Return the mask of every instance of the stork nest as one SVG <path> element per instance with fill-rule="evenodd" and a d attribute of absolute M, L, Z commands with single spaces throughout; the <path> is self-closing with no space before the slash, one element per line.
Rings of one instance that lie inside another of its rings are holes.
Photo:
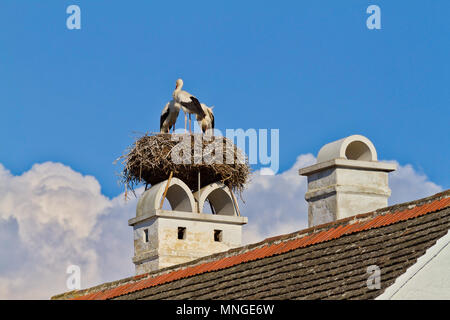
<path fill-rule="evenodd" d="M 120 181 L 126 188 L 134 192 L 135 187 L 143 183 L 152 186 L 168 179 L 171 173 L 182 181 L 193 191 L 198 190 L 198 175 L 200 171 L 200 188 L 212 183 L 220 181 L 241 195 L 249 178 L 251 171 L 247 158 L 243 152 L 239 149 L 227 138 L 220 136 L 210 137 L 199 134 L 157 134 L 151 135 L 145 134 L 126 150 L 124 155 L 117 159 L 125 166 L 120 176 Z"/>

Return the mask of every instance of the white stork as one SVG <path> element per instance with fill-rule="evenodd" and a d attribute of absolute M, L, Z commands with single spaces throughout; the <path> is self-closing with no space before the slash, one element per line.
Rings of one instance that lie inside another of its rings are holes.
<path fill-rule="evenodd" d="M 165 106 L 162 111 L 160 119 L 160 132 L 163 133 L 169 133 L 171 128 L 173 133 L 175 130 L 175 124 L 179 114 L 180 109 L 180 105 L 173 100 L 170 100 Z"/>
<path fill-rule="evenodd" d="M 205 132 L 209 129 L 214 130 L 215 125 L 214 120 L 214 115 L 212 109 L 215 107 L 209 107 L 201 102 L 201 106 L 206 116 L 202 119 L 200 119 L 197 115 L 196 118 L 203 133 L 207 133 Z"/>
<path fill-rule="evenodd" d="M 187 92 L 182 90 L 183 84 L 183 80 L 179 78 L 176 82 L 176 88 L 173 93 L 173 98 L 176 102 L 180 104 L 182 109 L 185 114 L 185 131 L 187 131 L 187 114 L 189 114 L 189 132 L 191 132 L 191 114 L 195 114 L 198 119 L 202 120 L 206 116 L 204 112 L 198 99 L 194 96 Z"/>

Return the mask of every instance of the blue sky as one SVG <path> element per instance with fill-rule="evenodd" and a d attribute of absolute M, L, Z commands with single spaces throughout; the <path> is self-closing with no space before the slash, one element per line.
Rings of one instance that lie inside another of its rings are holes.
<path fill-rule="evenodd" d="M 33 164 L 48 161 L 60 162 L 81 173 L 96 176 L 105 195 L 112 197 L 122 192 L 115 174 L 121 169 L 112 163 L 133 140 L 134 132 L 158 131 L 160 110 L 170 98 L 177 77 L 185 79 L 185 88 L 209 105 L 215 105 L 217 128 L 280 128 L 280 171 L 291 168 L 299 154 L 316 153 L 323 144 L 353 134 L 362 134 L 373 140 L 381 159 L 397 160 L 401 164 L 409 163 L 445 189 L 450 187 L 449 157 L 450 79 L 450 26 L 448 22 L 450 2 L 446 1 L 257 1 L 159 1 L 48 1 L 1 0 L 0 7 L 0 162 L 16 176 L 28 170 Z M 66 29 L 66 7 L 72 4 L 80 5 L 82 13 L 82 30 Z M 382 30 L 368 30 L 366 8 L 371 4 L 380 5 L 382 15 Z"/>

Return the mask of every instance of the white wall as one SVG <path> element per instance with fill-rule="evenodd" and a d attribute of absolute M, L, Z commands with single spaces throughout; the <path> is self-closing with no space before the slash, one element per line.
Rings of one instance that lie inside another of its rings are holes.
<path fill-rule="evenodd" d="M 418 259 L 417 263 L 407 270 L 405 274 L 398 278 L 396 282 L 390 287 L 378 299 L 408 300 L 412 299 L 419 300 L 431 299 L 446 300 L 450 300 L 450 232 L 447 235 L 437 241 L 436 245 L 427 250 L 426 254 Z"/>

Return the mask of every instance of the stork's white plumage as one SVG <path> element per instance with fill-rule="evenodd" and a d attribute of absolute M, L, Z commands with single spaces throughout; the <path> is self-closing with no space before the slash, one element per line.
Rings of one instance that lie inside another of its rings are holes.
<path fill-rule="evenodd" d="M 205 116 L 205 112 L 204 112 L 198 99 L 194 96 L 187 92 L 182 90 L 183 84 L 183 80 L 179 78 L 176 82 L 176 88 L 173 93 L 173 98 L 176 102 L 180 104 L 182 109 L 185 114 L 185 131 L 187 131 L 187 114 L 189 114 L 189 132 L 191 132 L 191 114 L 195 114 L 198 119 L 202 120 Z"/>
<path fill-rule="evenodd" d="M 162 111 L 160 119 L 160 132 L 163 133 L 169 133 L 171 128 L 173 129 L 172 132 L 176 131 L 175 130 L 175 124 L 179 114 L 180 109 L 180 105 L 173 100 L 172 100 L 167 103 Z"/>
<path fill-rule="evenodd" d="M 208 129 L 214 130 L 215 123 L 214 122 L 214 115 L 212 109 L 215 107 L 209 107 L 201 102 L 201 106 L 206 116 L 202 118 L 204 119 L 200 119 L 197 115 L 196 117 L 200 127 L 203 133 L 206 133 Z"/>

